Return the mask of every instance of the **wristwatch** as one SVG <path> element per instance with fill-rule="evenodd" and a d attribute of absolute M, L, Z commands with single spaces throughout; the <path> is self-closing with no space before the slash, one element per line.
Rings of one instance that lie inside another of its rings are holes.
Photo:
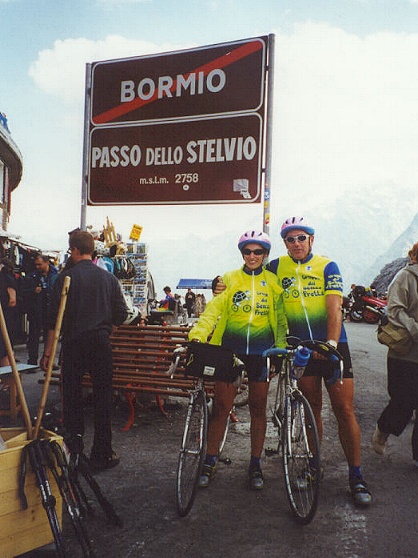
<path fill-rule="evenodd" d="M 337 349 L 338 343 L 338 342 L 332 339 L 331 340 L 327 340 L 327 343 L 335 349 Z"/>

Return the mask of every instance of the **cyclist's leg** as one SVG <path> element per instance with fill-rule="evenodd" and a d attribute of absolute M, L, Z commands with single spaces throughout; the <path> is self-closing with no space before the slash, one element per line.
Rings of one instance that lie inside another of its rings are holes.
<path fill-rule="evenodd" d="M 353 502 L 356 506 L 365 507 L 369 506 L 372 500 L 372 497 L 363 478 L 360 465 L 360 429 L 354 411 L 354 379 L 345 377 L 341 385 L 339 382 L 327 387 L 334 413 L 338 423 L 339 435 L 340 441 L 346 457 L 349 467 L 349 483 Z"/>
<path fill-rule="evenodd" d="M 268 389 L 269 384 L 266 382 L 249 382 L 249 408 L 251 420 L 250 432 L 251 442 L 251 455 L 254 457 L 260 458 L 263 450 L 267 423 L 266 412 Z"/>
<path fill-rule="evenodd" d="M 338 423 L 339 436 L 342 447 L 349 465 L 356 466 L 360 466 L 360 429 L 354 411 L 354 382 L 353 378 L 345 378 L 342 384 L 338 382 L 332 385 L 327 387 L 333 411 Z"/>
<path fill-rule="evenodd" d="M 215 394 L 212 415 L 210 420 L 208 433 L 207 452 L 208 455 L 218 455 L 220 443 L 224 434 L 225 429 L 228 416 L 231 410 L 236 392 L 236 388 L 233 384 L 224 382 L 215 382 Z"/>

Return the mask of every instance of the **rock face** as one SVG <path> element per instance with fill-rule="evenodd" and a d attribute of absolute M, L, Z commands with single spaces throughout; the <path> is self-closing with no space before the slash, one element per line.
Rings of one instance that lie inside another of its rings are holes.
<path fill-rule="evenodd" d="M 388 287 L 392 280 L 395 276 L 398 271 L 404 267 L 409 262 L 409 258 L 398 258 L 385 265 L 380 272 L 375 278 L 372 283 L 379 294 L 383 294 L 387 292 Z"/>

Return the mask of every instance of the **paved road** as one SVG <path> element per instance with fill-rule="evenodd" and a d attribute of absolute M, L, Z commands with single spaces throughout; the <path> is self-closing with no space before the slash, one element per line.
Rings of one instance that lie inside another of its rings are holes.
<path fill-rule="evenodd" d="M 375 499 L 370 509 L 360 510 L 353 507 L 349 498 L 347 483 L 347 468 L 341 448 L 337 441 L 335 421 L 326 401 L 324 412 L 324 437 L 322 451 L 325 473 L 317 516 L 309 526 L 301 527 L 294 524 L 288 512 L 279 459 L 275 456 L 262 459 L 267 484 L 261 493 L 249 492 L 245 479 L 248 455 L 248 410 L 238 410 L 239 422 L 230 433 L 225 450 L 232 460 L 232 465 L 219 467 L 218 476 L 207 491 L 198 494 L 194 508 L 188 517 L 181 519 L 176 516 L 173 495 L 177 453 L 184 415 L 184 402 L 168 408 L 168 416 L 164 417 L 153 407 L 141 405 L 134 425 L 128 433 L 121 430 L 127 413 L 122 406 L 116 414 L 114 424 L 114 446 L 123 459 L 120 466 L 97 477 L 102 487 L 124 518 L 124 527 L 120 529 L 105 524 L 99 510 L 95 519 L 88 526 L 96 547 L 98 558 L 158 558 L 162 556 L 197 558 L 224 556 L 228 558 L 271 558 L 281 556 L 304 558 L 334 557 L 339 558 L 378 558 L 385 557 L 414 558 L 418 555 L 417 520 L 418 468 L 413 467 L 410 446 L 411 424 L 400 438 L 391 438 L 387 454 L 383 457 L 374 454 L 370 447 L 370 439 L 378 416 L 386 402 L 386 349 L 375 341 L 375 325 L 347 323 L 347 327 L 353 359 L 356 381 L 356 410 L 362 433 L 362 451 L 363 471 Z M 24 379 L 31 408 L 36 408 L 40 389 L 36 382 L 38 374 Z M 73 558 L 81 557 L 69 525 L 65 525 L 65 536 Z M 52 558 L 54 551 L 50 547 L 27 554 L 25 558 Z M 50 394 L 51 403 L 59 399 L 55 387 Z M 274 445 L 274 439 L 268 438 L 265 446 Z"/>

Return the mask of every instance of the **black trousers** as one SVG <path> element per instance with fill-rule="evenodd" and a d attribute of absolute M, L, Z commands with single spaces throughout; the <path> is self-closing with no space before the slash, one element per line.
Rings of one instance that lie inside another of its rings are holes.
<path fill-rule="evenodd" d="M 388 391 L 390 398 L 389 404 L 386 406 L 377 422 L 379 429 L 383 432 L 399 436 L 403 431 L 412 418 L 414 410 L 417 410 L 418 404 L 418 363 L 392 358 L 388 358 L 387 364 L 388 372 Z M 413 459 L 418 461 L 418 426 L 416 417 L 412 435 L 412 443 Z"/>
<path fill-rule="evenodd" d="M 62 348 L 63 421 L 66 429 L 71 435 L 84 434 L 84 418 L 82 396 L 82 378 L 85 373 L 90 374 L 93 386 L 93 406 L 94 436 L 91 454 L 100 457 L 110 457 L 112 452 L 111 439 L 112 379 L 112 354 L 108 334 L 103 332 L 87 332 L 74 341 L 67 342 L 63 341 Z"/>
<path fill-rule="evenodd" d="M 46 311 L 44 314 L 41 309 L 36 309 L 28 312 L 28 317 L 29 327 L 27 344 L 28 352 L 28 356 L 29 360 L 33 363 L 37 363 L 39 356 L 39 349 L 40 339 L 43 330 L 43 335 L 45 336 L 48 329 L 46 322 Z"/>

